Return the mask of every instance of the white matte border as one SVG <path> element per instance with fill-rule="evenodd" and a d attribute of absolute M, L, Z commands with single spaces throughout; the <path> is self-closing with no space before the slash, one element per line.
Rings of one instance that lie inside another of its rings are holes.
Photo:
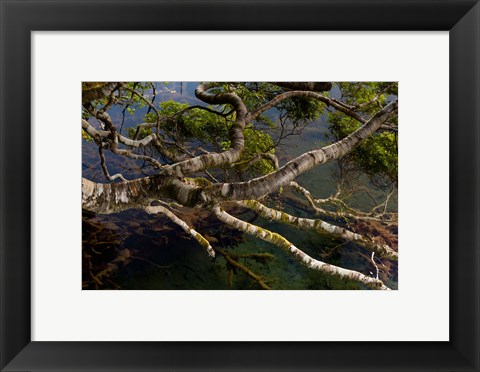
<path fill-rule="evenodd" d="M 32 319 L 32 341 L 152 341 L 175 340 L 370 341 L 448 341 L 448 231 L 448 96 L 448 32 L 430 32 L 334 32 L 130 32 L 33 32 L 32 37 L 33 166 Z M 209 81 L 399 81 L 399 186 L 399 255 L 399 291 L 81 291 L 81 154 L 80 125 L 81 81 Z"/>

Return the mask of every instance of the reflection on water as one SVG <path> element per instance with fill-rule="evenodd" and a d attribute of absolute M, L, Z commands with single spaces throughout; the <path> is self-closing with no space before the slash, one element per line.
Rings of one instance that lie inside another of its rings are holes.
<path fill-rule="evenodd" d="M 83 289 L 261 289 L 260 285 L 245 272 L 229 264 L 220 253 L 215 259 L 210 258 L 199 244 L 164 216 L 148 215 L 145 211 L 130 210 L 111 215 L 93 215 L 84 211 L 82 232 L 83 246 Z M 236 255 L 236 261 L 258 276 L 272 289 L 365 289 L 360 284 L 307 269 L 288 253 L 273 245 L 240 233 L 227 227 L 203 210 L 189 210 L 186 219 L 216 247 L 228 254 Z M 355 245 L 283 224 L 265 220 L 246 210 L 234 210 L 232 214 L 281 234 L 312 257 L 369 275 L 376 271 L 371 262 L 369 252 Z M 277 152 L 281 164 L 306 151 L 317 148 L 326 143 L 324 118 L 306 127 L 302 135 L 289 137 Z M 335 183 L 332 175 L 335 169 L 335 164 L 327 164 L 300 176 L 297 181 L 318 197 L 327 197 L 335 191 Z M 106 152 L 112 173 L 121 172 L 129 179 L 153 173 L 152 169 L 138 162 Z M 83 176 L 98 182 L 107 182 L 100 168 L 96 145 L 83 141 Z M 287 212 L 300 217 L 316 217 L 303 200 L 290 190 L 286 189 L 279 200 L 270 202 L 276 203 Z M 185 83 L 181 88 L 178 83 L 160 95 L 159 100 L 172 99 L 198 104 L 193 94 L 196 83 Z M 380 264 L 380 278 L 392 289 L 398 288 L 398 269 L 396 264 L 386 260 Z M 350 200 L 356 208 L 370 209 L 373 201 L 363 193 Z M 139 122 L 137 117 L 125 116 L 124 129 Z M 122 112 L 112 112 L 112 119 L 122 121 Z M 382 193 L 376 189 L 369 189 L 376 197 Z M 253 253 L 265 253 L 270 255 L 247 257 Z"/>

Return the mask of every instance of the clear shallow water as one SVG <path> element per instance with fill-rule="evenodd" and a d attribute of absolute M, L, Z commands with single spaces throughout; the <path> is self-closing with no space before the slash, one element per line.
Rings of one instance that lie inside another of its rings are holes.
<path fill-rule="evenodd" d="M 221 255 L 212 260 L 197 242 L 188 238 L 181 229 L 162 216 L 149 216 L 144 211 L 130 210 L 118 214 L 93 216 L 84 212 L 83 239 L 83 273 L 84 289 L 214 289 L 218 290 L 237 289 L 260 289 L 260 285 L 240 270 L 233 270 Z M 362 285 L 307 269 L 289 254 L 278 247 L 227 228 L 214 218 L 200 211 L 193 211 L 191 217 L 193 224 L 197 230 L 211 239 L 214 246 L 235 254 L 268 253 L 274 256 L 274 260 L 257 260 L 250 258 L 241 258 L 237 261 L 259 276 L 273 289 L 365 289 Z M 287 225 L 258 218 L 252 213 L 238 210 L 236 215 L 281 234 L 312 257 L 362 272 L 367 275 L 374 271 L 368 252 L 357 246 Z M 318 147 L 326 143 L 324 117 L 317 122 L 309 125 L 300 136 L 289 137 L 277 152 L 281 165 L 304 152 Z M 301 175 L 297 180 L 317 197 L 326 197 L 336 190 L 333 175 L 335 164 L 328 164 Z M 151 174 L 154 170 L 146 168 L 140 170 L 140 163 L 106 152 L 111 173 L 120 172 L 128 178 Z M 98 152 L 95 144 L 83 142 L 83 176 L 98 182 L 107 182 L 99 167 Z M 315 218 L 314 214 L 300 198 L 292 192 L 285 190 L 282 206 L 287 212 L 297 216 Z M 169 88 L 177 93 L 163 93 L 160 99 L 173 99 L 198 104 L 192 93 L 197 83 L 184 83 L 182 96 L 178 84 Z M 371 208 L 372 201 L 365 195 L 360 195 L 350 200 L 354 206 L 360 208 Z M 386 284 L 391 288 L 398 288 L 398 268 L 392 264 Z M 97 272 L 113 266 L 114 270 L 98 282 L 91 281 L 90 272 Z M 134 116 L 125 115 L 124 129 L 137 123 L 142 112 Z M 113 121 L 120 122 L 122 115 L 120 110 L 112 114 Z M 380 192 L 374 188 L 370 190 L 378 196 Z"/>

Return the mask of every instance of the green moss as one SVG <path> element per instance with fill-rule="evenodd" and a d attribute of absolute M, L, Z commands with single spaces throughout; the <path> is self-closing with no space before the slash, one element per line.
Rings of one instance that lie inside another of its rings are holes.
<path fill-rule="evenodd" d="M 290 221 L 289 217 L 286 213 L 282 212 L 281 213 L 281 221 L 285 223 L 289 223 Z"/>
<path fill-rule="evenodd" d="M 257 234 L 260 235 L 265 231 L 267 231 L 262 228 L 258 226 L 257 227 Z"/>
<path fill-rule="evenodd" d="M 84 139 L 88 142 L 94 141 L 93 140 L 93 139 L 86 131 L 82 129 L 82 138 Z"/>
<path fill-rule="evenodd" d="M 198 233 L 197 232 L 195 237 L 202 246 L 202 247 L 207 248 L 210 246 L 209 242 L 200 234 Z"/>
<path fill-rule="evenodd" d="M 247 200 L 244 202 L 247 206 L 247 207 L 251 208 L 255 208 L 256 207 L 258 202 L 257 202 L 254 200 Z"/>
<path fill-rule="evenodd" d="M 201 177 L 196 178 L 186 177 L 183 179 L 187 182 L 189 182 L 198 186 L 203 187 L 212 185 L 212 182 L 211 182 L 205 178 Z"/>

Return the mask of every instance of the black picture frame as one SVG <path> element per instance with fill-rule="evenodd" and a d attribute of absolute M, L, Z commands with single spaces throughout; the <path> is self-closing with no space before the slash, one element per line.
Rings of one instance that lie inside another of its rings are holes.
<path fill-rule="evenodd" d="M 0 0 L 1 52 L 0 101 L 0 212 L 0 264 L 0 368 L 5 371 L 121 371 L 220 370 L 325 371 L 332 370 L 355 371 L 480 371 L 479 336 L 479 235 L 480 69 L 480 4 L 472 0 L 423 0 L 419 1 L 347 0 L 210 1 L 126 0 L 109 1 L 47 0 Z M 146 342 L 31 342 L 31 275 L 30 271 L 31 243 L 31 132 L 30 128 L 31 84 L 31 30 L 71 31 L 172 30 L 370 30 L 375 31 L 392 30 L 449 31 L 450 43 L 450 342 L 444 342 Z"/>

